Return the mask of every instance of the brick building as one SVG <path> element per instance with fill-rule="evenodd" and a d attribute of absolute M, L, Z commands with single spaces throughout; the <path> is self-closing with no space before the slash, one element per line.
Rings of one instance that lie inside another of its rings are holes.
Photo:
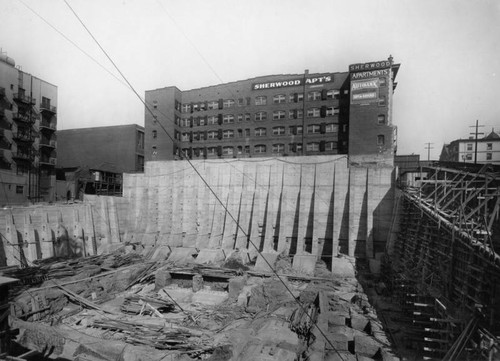
<path fill-rule="evenodd" d="M 392 96 L 396 83 L 394 82 L 399 66 L 390 60 L 350 65 L 347 72 L 294 74 L 286 75 L 271 75 L 191 90 L 183 91 L 174 86 L 146 91 L 146 101 L 153 114 L 146 109 L 145 120 L 145 160 L 168 160 L 188 157 L 193 159 L 301 155 L 346 154 L 356 157 L 373 159 L 377 157 L 392 161 L 395 150 L 395 128 L 392 123 Z"/>
<path fill-rule="evenodd" d="M 57 170 L 57 199 L 68 199 L 80 197 L 82 192 L 93 194 L 112 195 L 122 195 L 122 177 L 124 173 L 142 172 L 144 168 L 144 127 L 134 124 L 124 125 L 61 130 L 58 133 L 58 148 L 59 156 Z"/>
<path fill-rule="evenodd" d="M 57 93 L 57 87 L 28 73 L 22 71 L 15 65 L 15 61 L 4 54 L 0 54 L 0 181 L 1 185 L 0 198 L 0 204 L 22 204 L 41 201 L 53 201 L 55 196 L 55 168 L 56 163 Z"/>

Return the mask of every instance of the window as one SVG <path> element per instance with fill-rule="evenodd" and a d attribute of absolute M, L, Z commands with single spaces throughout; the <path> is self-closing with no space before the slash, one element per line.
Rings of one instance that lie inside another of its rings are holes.
<path fill-rule="evenodd" d="M 137 142 L 138 149 L 144 149 L 144 133 L 142 132 L 138 132 L 137 135 Z"/>
<path fill-rule="evenodd" d="M 223 123 L 234 123 L 234 115 L 230 114 L 225 114 L 223 117 Z"/>
<path fill-rule="evenodd" d="M 285 148 L 284 144 L 273 144 L 272 149 L 272 153 L 283 153 L 285 149 Z"/>
<path fill-rule="evenodd" d="M 152 158 L 156 158 L 157 154 L 157 148 L 156 146 L 152 146 Z"/>
<path fill-rule="evenodd" d="M 205 124 L 205 117 L 201 117 L 200 119 L 199 117 L 199 124 L 200 126 L 204 126 Z"/>
<path fill-rule="evenodd" d="M 339 90 L 328 90 L 326 94 L 327 99 L 339 99 Z"/>
<path fill-rule="evenodd" d="M 213 139 L 217 138 L 218 132 L 216 131 L 208 131 L 207 134 L 207 138 L 209 139 Z"/>
<path fill-rule="evenodd" d="M 492 153 L 486 153 L 486 160 L 492 160 Z"/>
<path fill-rule="evenodd" d="M 208 109 L 210 110 L 214 109 L 218 109 L 218 101 L 209 101 L 207 105 L 208 105 Z"/>
<path fill-rule="evenodd" d="M 285 119 L 286 115 L 286 112 L 281 110 L 277 111 L 274 111 L 273 114 L 273 120 L 276 120 Z"/>
<path fill-rule="evenodd" d="M 244 149 L 245 153 L 246 154 L 250 154 L 250 146 L 248 145 L 246 145 Z"/>
<path fill-rule="evenodd" d="M 199 110 L 202 111 L 206 110 L 206 104 L 207 103 L 203 102 L 199 104 Z"/>
<path fill-rule="evenodd" d="M 319 151 L 319 143 L 317 142 L 309 142 L 311 143 L 307 143 L 307 151 Z"/>
<path fill-rule="evenodd" d="M 339 114 L 339 108 L 337 107 L 327 107 L 326 110 L 326 116 L 333 116 Z"/>
<path fill-rule="evenodd" d="M 207 155 L 209 155 L 213 156 L 217 154 L 217 147 L 208 147 L 207 150 Z"/>
<path fill-rule="evenodd" d="M 217 124 L 217 116 L 209 116 L 207 119 L 207 123 L 208 125 L 212 125 Z"/>
<path fill-rule="evenodd" d="M 267 112 L 259 112 L 255 114 L 255 121 L 265 121 L 267 118 Z"/>
<path fill-rule="evenodd" d="M 466 160 L 472 160 L 472 154 L 466 154 Z"/>
<path fill-rule="evenodd" d="M 384 77 L 380 78 L 379 79 L 379 86 L 386 86 L 386 78 Z"/>
<path fill-rule="evenodd" d="M 267 103 L 267 97 L 265 96 L 257 96 L 259 97 L 255 97 L 255 105 L 266 105 Z"/>
<path fill-rule="evenodd" d="M 225 155 L 233 155 L 233 147 L 231 146 L 226 146 L 222 148 L 222 154 Z"/>
<path fill-rule="evenodd" d="M 238 119 L 238 123 L 239 122 L 243 121 L 243 114 L 238 114 L 237 119 Z"/>
<path fill-rule="evenodd" d="M 286 98 L 285 94 L 278 94 L 280 95 L 275 95 L 273 98 L 273 103 L 275 104 L 284 103 L 286 102 Z"/>
<path fill-rule="evenodd" d="M 255 136 L 266 136 L 266 128 L 256 128 L 255 131 Z"/>
<path fill-rule="evenodd" d="M 285 127 L 281 126 L 282 127 L 274 127 L 273 130 L 273 135 L 284 135 L 285 133 Z"/>
<path fill-rule="evenodd" d="M 244 102 L 245 103 L 243 98 L 239 98 L 238 100 L 238 104 L 237 104 L 239 107 L 244 106 Z"/>
<path fill-rule="evenodd" d="M 199 132 L 199 140 L 205 140 L 205 132 Z"/>
<path fill-rule="evenodd" d="M 189 104 L 182 104 L 181 108 L 181 112 L 184 113 L 189 113 L 191 110 L 191 105 Z"/>
<path fill-rule="evenodd" d="M 243 137 L 243 129 L 238 129 L 237 131 L 238 137 Z"/>
<path fill-rule="evenodd" d="M 377 138 L 377 144 L 380 145 L 384 145 L 385 143 L 385 136 L 383 135 L 378 135 Z"/>
<path fill-rule="evenodd" d="M 224 130 L 223 133 L 223 138 L 233 138 L 234 136 L 234 130 Z"/>
<path fill-rule="evenodd" d="M 157 138 L 157 130 L 153 130 L 152 132 L 152 136 L 154 139 Z"/>
<path fill-rule="evenodd" d="M 199 104 L 193 104 L 192 108 L 193 110 L 194 111 L 198 111 L 199 109 Z"/>
<path fill-rule="evenodd" d="M 381 106 L 385 106 L 386 104 L 386 97 L 384 96 L 380 96 L 378 105 Z"/>
<path fill-rule="evenodd" d="M 492 143 L 487 143 L 487 150 L 492 150 Z"/>
<path fill-rule="evenodd" d="M 265 96 L 257 96 L 255 99 L 255 105 L 266 105 L 267 103 L 267 97 Z"/>
<path fill-rule="evenodd" d="M 257 153 L 265 153 L 266 151 L 266 145 L 256 145 L 254 148 L 254 152 Z"/>
<path fill-rule="evenodd" d="M 321 92 L 319 91 L 313 91 L 308 93 L 308 101 L 312 101 L 321 100 Z"/>
<path fill-rule="evenodd" d="M 307 110 L 307 116 L 310 117 L 320 117 L 320 108 L 311 108 Z"/>
<path fill-rule="evenodd" d="M 247 113 L 245 115 L 245 121 L 250 121 L 251 119 L 251 114 Z"/>
<path fill-rule="evenodd" d="M 289 111 L 289 119 L 299 119 L 303 118 L 303 110 L 301 109 L 294 109 Z"/>
<path fill-rule="evenodd" d="M 329 123 L 331 124 L 326 124 L 325 129 L 325 133 L 334 133 L 338 132 L 338 126 L 337 124 Z"/>
<path fill-rule="evenodd" d="M 235 102 L 233 99 L 227 99 L 223 101 L 223 108 L 230 108 L 234 106 Z"/>
<path fill-rule="evenodd" d="M 180 126 L 183 127 L 189 127 L 190 125 L 190 123 L 189 119 L 183 118 L 185 119 L 181 119 L 181 121 Z"/>
<path fill-rule="evenodd" d="M 329 142 L 325 142 L 325 151 L 332 151 L 337 150 L 337 142 L 331 141 L 327 141 Z"/>
<path fill-rule="evenodd" d="M 467 149 L 468 151 L 472 151 L 473 149 L 473 144 L 469 143 L 467 145 Z"/>
<path fill-rule="evenodd" d="M 289 102 L 298 102 L 303 101 L 304 95 L 303 93 L 293 93 L 289 95 Z"/>
<path fill-rule="evenodd" d="M 189 141 L 189 133 L 182 133 L 182 135 L 181 140 L 184 141 Z"/>
<path fill-rule="evenodd" d="M 243 148 L 242 146 L 238 146 L 237 149 L 237 154 L 240 155 L 242 154 Z"/>
<path fill-rule="evenodd" d="M 379 117 L 377 118 L 379 126 L 380 125 L 385 124 L 385 115 L 381 114 L 377 116 Z"/>
<path fill-rule="evenodd" d="M 157 109 L 158 103 L 155 99 L 153 102 L 153 108 L 156 109 Z M 44 103 L 43 100 L 43 96 L 42 99 L 42 103 Z"/>
<path fill-rule="evenodd" d="M 303 126 L 293 126 L 289 127 L 289 134 L 298 135 L 303 134 Z"/>
<path fill-rule="evenodd" d="M 307 132 L 310 133 L 320 133 L 321 129 L 321 126 L 319 125 L 314 124 L 312 125 L 308 125 L 307 128 Z"/>

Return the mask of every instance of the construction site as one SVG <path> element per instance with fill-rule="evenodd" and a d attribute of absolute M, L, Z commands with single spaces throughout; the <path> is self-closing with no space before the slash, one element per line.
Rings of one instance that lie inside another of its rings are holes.
<path fill-rule="evenodd" d="M 499 360 L 499 317 L 500 257 L 495 251 L 498 246 L 499 176 L 489 167 L 466 169 L 434 167 L 420 168 L 411 185 L 401 185 L 394 166 L 354 163 L 345 156 L 296 157 L 222 160 L 147 162 L 144 174 L 124 174 L 123 197 L 86 195 L 83 202 L 1 209 L 2 259 L 1 356 L 9 360 L 342 360 Z"/>

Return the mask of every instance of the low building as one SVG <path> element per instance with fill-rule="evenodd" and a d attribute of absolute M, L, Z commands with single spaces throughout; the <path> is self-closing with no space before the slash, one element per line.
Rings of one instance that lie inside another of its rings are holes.
<path fill-rule="evenodd" d="M 108 195 L 121 195 L 122 189 L 122 174 L 127 173 L 142 172 L 144 168 L 144 127 L 134 124 L 116 126 L 98 127 L 62 130 L 58 134 L 58 143 L 59 155 L 57 170 L 57 200 L 68 200 L 81 197 L 82 193 Z"/>
<path fill-rule="evenodd" d="M 500 164 L 500 135 L 493 130 L 491 131 L 492 132 L 483 138 L 476 140 L 472 138 L 466 139 L 458 139 L 444 145 L 439 160 L 442 162 L 454 162 L 477 163 L 484 164 L 488 163 L 495 164 Z"/>

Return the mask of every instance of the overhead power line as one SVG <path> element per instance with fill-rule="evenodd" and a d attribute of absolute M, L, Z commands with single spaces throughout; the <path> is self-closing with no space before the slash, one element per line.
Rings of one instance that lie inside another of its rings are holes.
<path fill-rule="evenodd" d="M 283 280 L 265 257 L 263 257 L 259 249 L 248 236 L 239 223 L 222 201 L 217 194 L 187 156 L 188 155 L 184 153 L 186 160 L 210 191 L 219 203 L 237 226 L 242 233 L 248 240 L 272 271 L 298 305 L 310 319 L 312 324 L 316 327 L 323 337 L 336 352 L 343 361 L 345 361 L 340 353 L 329 339 L 321 328 L 316 324 L 303 305 L 298 300 L 288 286 Z M 108 54 L 70 5 L 67 0 L 64 0 L 65 3 L 84 28 L 113 65 L 146 108 L 149 113 L 153 116 L 154 114 L 150 108 L 137 92 L 135 89 Z M 163 125 L 159 122 L 162 129 L 169 138 L 174 141 L 173 137 L 169 134 Z"/>

